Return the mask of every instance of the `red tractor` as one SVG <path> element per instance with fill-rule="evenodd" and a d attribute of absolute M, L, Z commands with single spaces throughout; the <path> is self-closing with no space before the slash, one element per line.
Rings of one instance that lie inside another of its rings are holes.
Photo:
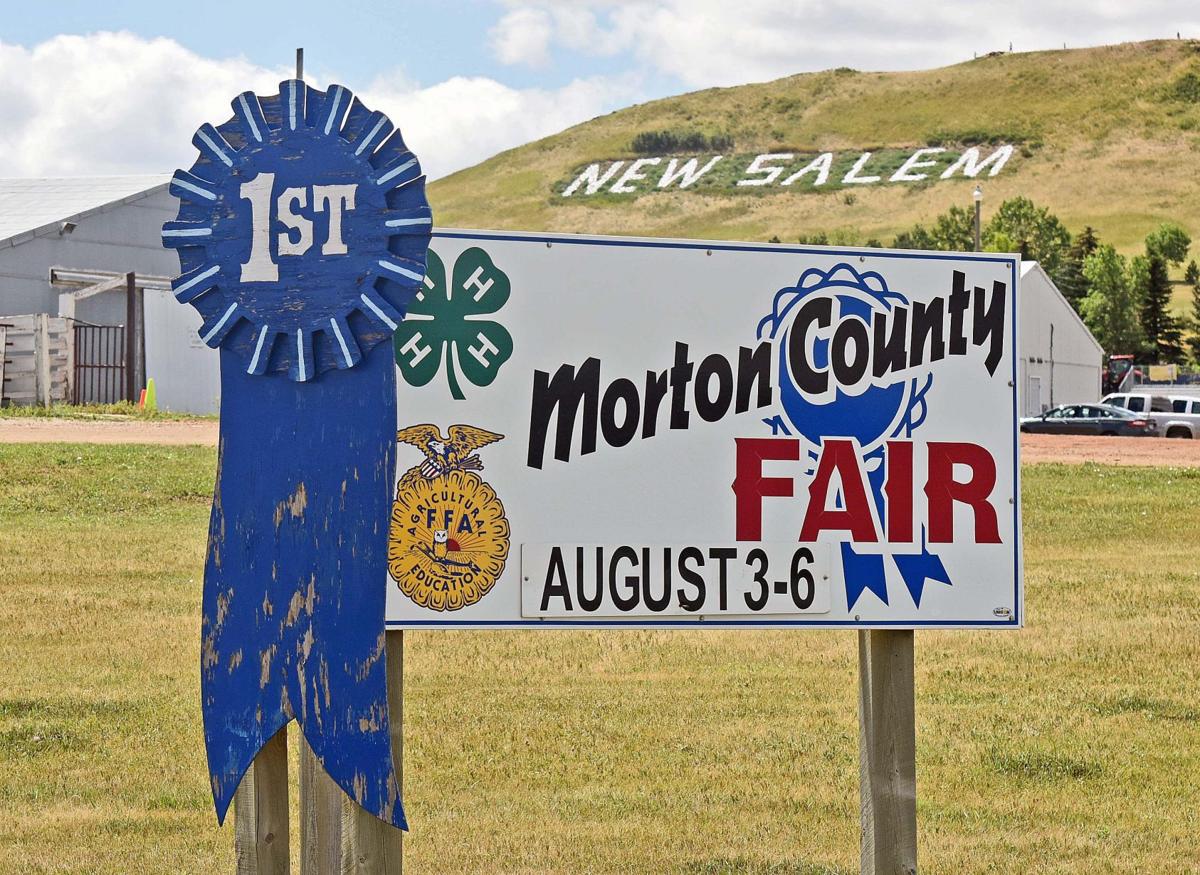
<path fill-rule="evenodd" d="M 1132 385 L 1134 375 L 1141 373 L 1134 367 L 1134 356 L 1130 354 L 1115 354 L 1109 356 L 1103 379 L 1103 395 L 1128 391 Z"/>

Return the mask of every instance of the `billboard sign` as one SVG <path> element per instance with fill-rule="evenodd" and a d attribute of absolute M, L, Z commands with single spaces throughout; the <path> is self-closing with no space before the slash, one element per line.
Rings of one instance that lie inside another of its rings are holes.
<path fill-rule="evenodd" d="M 1023 621 L 1015 367 L 1018 256 L 447 231 L 434 231 L 424 282 L 394 338 L 400 422 L 395 493 L 389 525 L 387 624 L 391 628 L 797 627 L 1019 627 Z"/>

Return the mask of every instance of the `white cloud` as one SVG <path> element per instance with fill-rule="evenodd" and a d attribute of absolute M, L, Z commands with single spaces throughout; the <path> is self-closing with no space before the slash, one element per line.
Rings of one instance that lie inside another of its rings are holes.
<path fill-rule="evenodd" d="M 638 98 L 637 80 L 631 77 L 580 79 L 556 89 L 515 89 L 488 78 L 457 77 L 423 88 L 381 79 L 361 94 L 365 102 L 384 111 L 403 125 L 406 142 L 420 158 L 427 173 L 433 178 L 471 165 L 493 154 L 558 131 Z"/>
<path fill-rule="evenodd" d="M 1017 51 L 1083 46 L 1182 35 L 1200 38 L 1200 6 L 1175 0 L 1115 0 L 1083 5 L 1074 0 L 1011 0 L 1001 8 L 994 4 L 916 0 L 906 3 L 883 0 L 833 3 L 822 0 L 654 0 L 504 0 L 510 18 L 538 12 L 554 26 L 543 51 L 548 54 L 556 46 L 596 56 L 628 54 L 631 62 L 676 78 L 690 87 L 737 84 L 841 66 L 867 70 L 923 69 L 969 60 L 974 54 L 1006 49 L 1011 42 Z"/>
<path fill-rule="evenodd" d="M 192 160 L 191 135 L 201 122 L 229 118 L 231 99 L 243 90 L 274 91 L 287 72 L 266 70 L 241 59 L 211 60 L 195 55 L 168 38 L 147 40 L 128 33 L 101 33 L 85 36 L 57 36 L 30 49 L 0 44 L 0 158 L 0 170 L 5 176 L 58 175 L 91 175 L 159 171 Z"/>
<path fill-rule="evenodd" d="M 505 64 L 524 64 L 535 67 L 548 65 L 550 40 L 554 32 L 554 26 L 551 16 L 545 9 L 522 7 L 505 14 L 491 30 L 489 35 L 497 58 Z"/>
<path fill-rule="evenodd" d="M 230 100 L 246 89 L 270 95 L 291 72 L 289 68 L 267 69 L 240 58 L 207 59 L 168 39 L 147 39 L 125 32 L 55 37 L 31 48 L 0 44 L 0 176 L 59 176 L 165 172 L 192 164 L 195 154 L 190 139 L 201 122 L 222 122 L 231 116 Z M 360 92 L 369 107 L 384 111 L 399 125 L 431 178 L 471 165 L 499 151 L 554 132 L 638 98 L 637 81 L 631 77 L 581 79 L 556 89 L 515 89 L 488 78 L 455 78 L 429 86 L 418 85 L 399 72 L 381 77 Z"/>

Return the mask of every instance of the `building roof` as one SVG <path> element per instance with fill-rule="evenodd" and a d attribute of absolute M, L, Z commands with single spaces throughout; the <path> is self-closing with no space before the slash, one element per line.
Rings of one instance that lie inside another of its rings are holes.
<path fill-rule="evenodd" d="M 1046 286 L 1058 300 L 1064 311 L 1068 313 L 1097 351 L 1103 354 L 1104 350 L 1073 306 L 1063 295 L 1061 291 L 1037 261 L 1028 261 L 1022 260 L 1020 268 L 1021 278 L 1023 282 L 1031 275 L 1041 279 Z"/>
<path fill-rule="evenodd" d="M 58 224 L 146 197 L 165 189 L 171 176 L 162 174 L 151 175 L 62 178 L 0 178 L 0 244 L 14 245 L 43 231 L 57 231 Z"/>

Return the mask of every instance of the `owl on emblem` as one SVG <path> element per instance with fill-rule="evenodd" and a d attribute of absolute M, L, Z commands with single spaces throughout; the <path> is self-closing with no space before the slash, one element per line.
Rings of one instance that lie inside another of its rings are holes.
<path fill-rule="evenodd" d="M 437 530 L 433 533 L 433 557 L 437 560 L 445 560 L 448 552 L 448 531 L 443 529 Z"/>

